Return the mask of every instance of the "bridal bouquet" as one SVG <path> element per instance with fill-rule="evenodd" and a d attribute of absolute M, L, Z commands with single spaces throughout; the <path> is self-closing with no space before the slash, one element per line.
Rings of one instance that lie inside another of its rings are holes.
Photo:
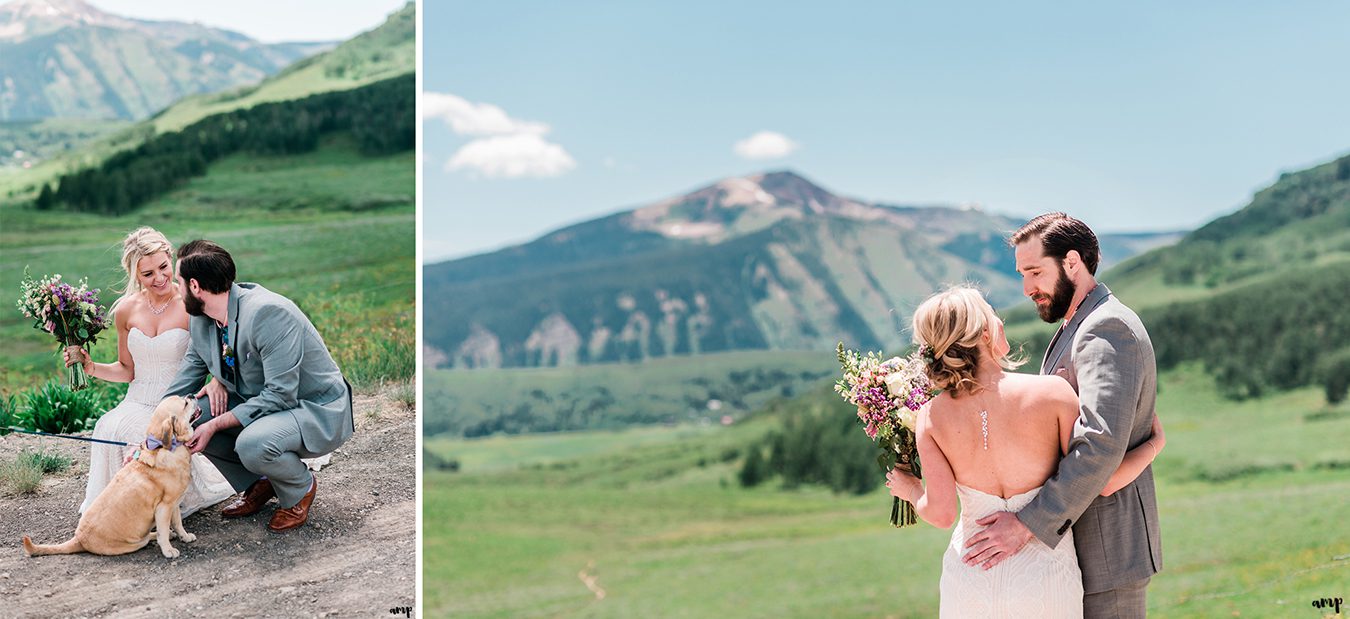
<path fill-rule="evenodd" d="M 59 274 L 37 280 L 31 279 L 25 271 L 25 277 L 21 284 L 21 296 L 17 304 L 25 317 L 35 320 L 34 327 L 55 336 L 61 346 L 82 346 L 96 342 L 98 334 L 109 325 L 105 309 L 98 305 L 98 289 L 89 290 L 85 280 L 81 280 L 77 288 L 63 281 Z M 68 367 L 68 382 L 72 390 L 77 391 L 88 387 L 88 378 L 81 364 L 76 363 Z"/>
<path fill-rule="evenodd" d="M 897 467 L 921 476 L 915 430 L 917 411 L 931 398 L 929 383 L 917 352 L 905 358 L 895 357 L 883 360 L 877 351 L 861 355 L 839 343 L 837 351 L 843 377 L 835 383 L 835 392 L 857 408 L 857 416 L 867 435 L 882 450 L 876 461 L 885 473 Z M 895 497 L 890 521 L 897 528 L 916 523 L 914 505 Z"/>

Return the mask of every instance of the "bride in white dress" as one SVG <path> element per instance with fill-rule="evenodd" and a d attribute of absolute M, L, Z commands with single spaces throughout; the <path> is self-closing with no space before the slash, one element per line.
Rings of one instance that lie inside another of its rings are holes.
<path fill-rule="evenodd" d="M 940 616 L 988 619 L 1023 617 L 1083 617 L 1083 588 L 1072 533 L 1052 549 L 1034 538 L 1023 549 L 990 569 L 962 562 L 968 537 L 983 528 L 977 521 L 995 512 L 1018 512 L 1037 495 L 1065 452 L 1079 413 L 1078 396 L 1066 380 L 1055 376 L 1023 375 L 1004 371 L 1015 367 L 1001 321 L 977 290 L 959 286 L 930 297 L 915 311 L 912 330 L 926 357 L 928 377 L 943 392 L 920 410 L 916 426 L 923 481 L 898 470 L 887 476 L 891 494 L 913 503 L 920 518 L 942 529 L 956 524 L 943 558 L 940 586 Z M 1154 437 L 1128 454 L 1101 494 L 1110 495 L 1131 482 L 1151 463 L 1165 442 L 1160 423 L 1154 419 Z"/>
<path fill-rule="evenodd" d="M 128 443 L 142 443 L 153 411 L 177 372 L 189 345 L 188 316 L 174 279 L 172 247 L 162 234 L 149 227 L 143 227 L 129 234 L 124 241 L 122 263 L 128 277 L 126 291 L 114 304 L 112 311 L 118 334 L 118 361 L 111 363 L 92 363 L 87 352 L 78 347 L 66 348 L 66 363 L 82 362 L 89 376 L 109 381 L 130 383 L 125 399 L 98 419 L 93 432 L 93 438 Z M 191 481 L 180 505 L 183 516 L 220 502 L 235 493 L 223 475 L 203 455 L 192 456 Z M 91 458 L 86 495 L 79 511 L 84 513 L 124 464 L 127 449 L 96 443 L 91 446 Z M 225 402 L 224 387 L 213 379 L 201 392 L 212 395 L 211 402 Z"/>

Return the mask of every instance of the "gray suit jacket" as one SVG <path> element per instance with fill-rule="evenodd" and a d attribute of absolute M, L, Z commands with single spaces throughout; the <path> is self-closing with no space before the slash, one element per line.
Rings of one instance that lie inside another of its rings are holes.
<path fill-rule="evenodd" d="M 1137 315 L 1117 300 L 1104 285 L 1098 284 L 1085 298 L 1074 315 L 1053 339 L 1042 363 L 1042 374 L 1054 374 L 1061 368 L 1079 395 L 1081 408 L 1068 451 L 1041 491 L 1017 516 L 1039 540 L 1054 548 L 1072 526 L 1086 593 L 1099 593 L 1149 577 L 1162 568 L 1159 525 L 1152 469 L 1148 467 L 1134 482 L 1109 497 L 1098 496 L 1127 451 L 1150 438 L 1157 391 L 1155 354 L 1148 335 Z"/>
<path fill-rule="evenodd" d="M 189 395 L 197 391 L 208 373 L 221 381 L 230 395 L 228 408 L 244 427 L 263 416 L 283 411 L 293 411 L 305 449 L 318 455 L 333 451 L 350 437 L 355 428 L 349 387 L 314 326 L 293 302 L 256 284 L 236 282 L 229 291 L 227 327 L 231 346 L 234 350 L 236 372 L 222 366 L 218 326 L 212 318 L 204 316 L 191 317 L 190 326 L 191 341 L 185 358 L 166 395 Z"/>

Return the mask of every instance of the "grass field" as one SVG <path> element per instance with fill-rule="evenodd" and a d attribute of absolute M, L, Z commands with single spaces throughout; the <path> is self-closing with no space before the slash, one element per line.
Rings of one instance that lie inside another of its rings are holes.
<path fill-rule="evenodd" d="M 834 352 L 742 351 L 694 356 L 674 356 L 641 363 L 617 363 L 551 368 L 525 368 L 428 371 L 424 381 L 425 405 L 424 431 L 429 435 L 477 436 L 486 434 L 573 430 L 613 429 L 655 423 L 718 422 L 723 415 L 741 419 L 774 398 L 795 396 L 838 370 Z M 643 402 L 642 407 L 632 407 L 634 400 Z"/>
<path fill-rule="evenodd" d="M 126 216 L 108 217 L 82 213 L 39 212 L 20 204 L 0 205 L 0 300 L 0 332 L 6 353 L 0 361 L 0 392 L 8 393 L 30 387 L 56 374 L 60 364 L 54 340 L 33 328 L 13 305 L 26 267 L 33 276 L 60 272 L 68 281 L 88 277 L 91 286 L 100 288 L 103 304 L 111 304 L 121 283 L 120 242 L 126 233 L 144 224 L 158 228 L 176 245 L 193 238 L 209 238 L 222 244 L 234 255 L 240 280 L 257 282 L 296 301 L 311 317 L 354 384 L 378 382 L 383 374 L 409 381 L 414 371 L 414 309 L 415 263 L 414 157 L 411 152 L 382 157 L 360 156 L 348 135 L 327 136 L 319 149 L 306 155 L 279 157 L 236 155 L 214 164 L 207 174 Z M 113 332 L 93 348 L 96 361 L 114 359 Z"/>
<path fill-rule="evenodd" d="M 940 557 L 950 533 L 924 525 L 899 532 L 886 524 L 889 502 L 884 490 L 861 496 L 836 495 L 813 487 L 785 492 L 772 483 L 747 491 L 735 483 L 741 450 L 776 426 L 773 418 L 757 417 L 726 428 L 678 426 L 611 433 L 570 433 L 475 440 L 427 440 L 428 450 L 463 463 L 461 473 L 429 471 L 424 480 L 424 608 L 428 616 L 523 617 L 562 616 L 607 617 L 929 617 L 937 615 Z M 1166 566 L 1150 587 L 1150 615 L 1166 617 L 1323 617 L 1312 600 L 1350 594 L 1350 530 L 1344 525 L 1345 499 L 1350 493 L 1350 406 L 1328 407 L 1315 388 L 1239 403 L 1223 400 L 1203 372 L 1190 366 L 1162 377 L 1159 406 L 1170 440 L 1156 467 Z M 599 600 L 586 581 L 605 595 Z"/>

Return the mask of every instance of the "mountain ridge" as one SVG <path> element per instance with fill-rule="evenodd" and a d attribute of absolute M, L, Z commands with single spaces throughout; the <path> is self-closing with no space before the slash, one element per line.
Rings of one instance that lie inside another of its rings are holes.
<path fill-rule="evenodd" d="M 651 203 L 558 229 L 520 245 L 424 267 L 426 338 L 433 357 L 452 367 L 530 367 L 645 360 L 665 356 L 737 350 L 825 350 L 841 340 L 852 346 L 897 348 L 909 344 L 903 334 L 909 312 L 927 295 L 946 284 L 979 281 L 996 304 L 1007 304 L 1022 297 L 1004 239 L 1021 221 L 977 209 L 890 205 L 849 198 L 829 191 L 791 169 L 721 179 Z"/>
<path fill-rule="evenodd" d="M 304 57 L 331 48 L 335 42 L 309 42 L 261 43 L 237 32 L 196 23 L 138 19 L 109 14 L 81 0 L 17 0 L 0 6 L 0 121 L 26 121 L 59 118 L 140 120 L 187 95 L 218 90 L 257 82 Z"/>

